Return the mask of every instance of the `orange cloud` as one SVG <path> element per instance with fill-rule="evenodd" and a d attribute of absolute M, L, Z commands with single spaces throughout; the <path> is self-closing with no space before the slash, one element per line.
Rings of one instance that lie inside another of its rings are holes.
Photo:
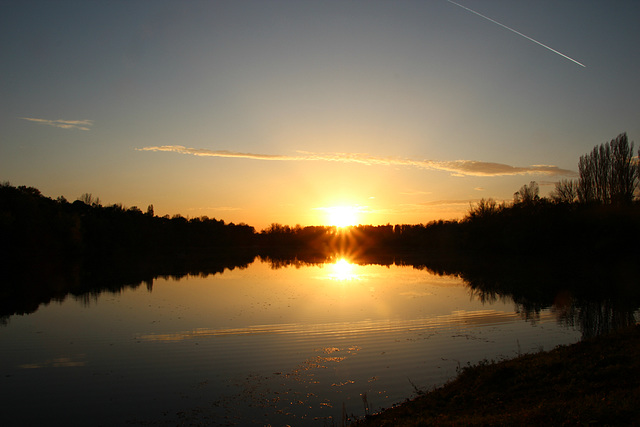
<path fill-rule="evenodd" d="M 257 160 L 284 161 L 330 161 L 348 163 L 358 163 L 368 165 L 399 166 L 408 166 L 431 170 L 446 171 L 455 176 L 499 176 L 535 174 L 544 175 L 576 176 L 576 172 L 559 168 L 552 165 L 535 165 L 519 167 L 498 163 L 467 160 L 441 161 L 429 160 L 419 160 L 391 157 L 376 157 L 361 153 L 317 153 L 302 151 L 296 156 L 234 152 L 226 150 L 214 150 L 195 148 L 190 148 L 178 145 L 167 145 L 163 146 L 152 146 L 135 149 L 139 151 L 164 152 L 172 152 L 197 156 L 237 158 L 243 158 Z"/>

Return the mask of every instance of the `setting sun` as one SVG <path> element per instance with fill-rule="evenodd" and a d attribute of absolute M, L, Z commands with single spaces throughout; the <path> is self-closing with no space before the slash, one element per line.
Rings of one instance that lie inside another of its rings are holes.
<path fill-rule="evenodd" d="M 328 217 L 328 224 L 333 226 L 342 227 L 346 227 L 350 226 L 357 225 L 359 220 L 358 215 L 359 211 L 357 207 L 351 206 L 334 206 L 326 209 Z"/>

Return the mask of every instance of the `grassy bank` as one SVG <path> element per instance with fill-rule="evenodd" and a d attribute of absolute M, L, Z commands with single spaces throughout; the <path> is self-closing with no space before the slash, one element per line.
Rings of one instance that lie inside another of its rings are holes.
<path fill-rule="evenodd" d="M 357 426 L 489 425 L 640 425 L 640 326 L 623 331 L 558 348 L 548 352 L 526 355 L 510 360 L 497 363 L 483 363 L 463 369 L 457 378 L 442 387 L 361 421 Z"/>

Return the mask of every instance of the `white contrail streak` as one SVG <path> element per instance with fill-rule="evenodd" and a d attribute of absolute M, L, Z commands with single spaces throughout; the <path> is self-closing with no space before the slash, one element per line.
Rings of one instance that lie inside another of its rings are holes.
<path fill-rule="evenodd" d="M 581 66 L 586 68 L 586 66 L 578 61 L 532 38 L 526 35 L 495 20 L 451 0 L 447 0 L 448 2 L 460 7 L 481 17 L 490 21 L 525 38 L 555 53 Z"/>

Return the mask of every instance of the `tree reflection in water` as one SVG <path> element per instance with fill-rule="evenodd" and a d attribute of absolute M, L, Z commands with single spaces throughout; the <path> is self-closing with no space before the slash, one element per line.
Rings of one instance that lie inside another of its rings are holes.
<path fill-rule="evenodd" d="M 262 255 L 258 257 L 273 269 L 293 267 L 328 265 L 327 277 L 332 280 L 345 281 L 358 279 L 357 267 L 361 265 L 408 266 L 434 274 L 458 276 L 467 284 L 472 297 L 484 303 L 512 300 L 518 313 L 529 322 L 537 322 L 543 309 L 551 309 L 558 321 L 581 330 L 584 339 L 637 323 L 640 295 L 635 274 L 622 275 L 614 268 L 592 270 L 590 266 L 575 266 L 571 268 L 554 268 L 541 266 L 526 269 L 514 259 L 472 260 L 440 260 L 415 256 L 398 256 L 391 254 L 351 254 L 350 258 L 344 257 L 344 252 L 309 252 Z M 154 279 L 160 277 L 179 278 L 188 275 L 206 276 L 237 268 L 245 268 L 257 258 L 253 253 L 213 254 L 200 257 L 175 258 L 156 263 L 139 263 L 123 260 L 71 266 L 54 269 L 50 265 L 10 274 L 14 286 L 6 288 L 0 304 L 0 324 L 6 324 L 11 315 L 33 313 L 42 304 L 63 300 L 69 295 L 88 303 L 104 292 L 118 293 L 127 288 L 135 288 L 144 284 L 151 293 Z"/>
<path fill-rule="evenodd" d="M 637 324 L 639 317 L 640 300 L 636 286 L 629 288 L 627 278 L 622 278 L 613 271 L 588 272 L 588 267 L 583 266 L 580 276 L 574 278 L 570 277 L 570 270 L 561 271 L 541 268 L 524 276 L 519 269 L 506 268 L 499 272 L 468 271 L 459 275 L 469 287 L 472 295 L 481 301 L 486 302 L 509 299 L 513 300 L 517 310 L 525 320 L 536 322 L 539 318 L 542 310 L 549 308 L 555 313 L 557 321 L 572 327 L 578 327 L 585 339 Z"/>

